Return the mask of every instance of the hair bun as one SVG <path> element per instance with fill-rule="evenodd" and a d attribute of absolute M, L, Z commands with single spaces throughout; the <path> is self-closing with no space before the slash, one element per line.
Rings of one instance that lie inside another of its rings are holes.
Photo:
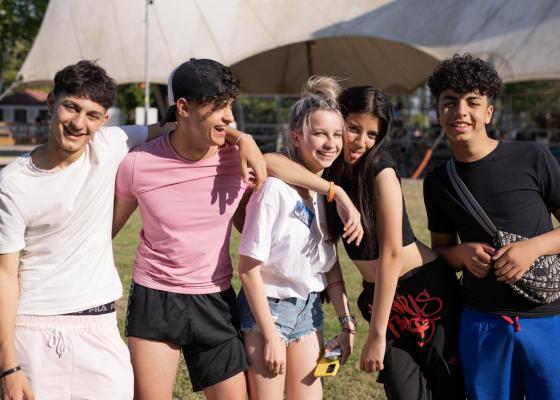
<path fill-rule="evenodd" d="M 304 85 L 301 95 L 303 98 L 311 95 L 315 95 L 319 96 L 329 104 L 332 108 L 337 108 L 337 99 L 342 90 L 339 81 L 341 80 L 335 77 L 313 75 Z"/>

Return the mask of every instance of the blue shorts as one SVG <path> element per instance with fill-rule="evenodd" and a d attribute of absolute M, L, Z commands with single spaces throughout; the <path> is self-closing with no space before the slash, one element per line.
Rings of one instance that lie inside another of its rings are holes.
<path fill-rule="evenodd" d="M 269 306 L 275 325 L 277 332 L 286 344 L 292 343 L 313 332 L 323 330 L 323 313 L 319 293 L 311 292 L 306 300 L 298 298 L 292 297 L 284 299 L 279 299 L 268 297 Z M 243 291 L 241 289 L 237 301 L 240 319 L 241 331 L 246 332 L 255 330 L 260 331 Z"/>
<path fill-rule="evenodd" d="M 556 343 L 560 335 L 560 316 L 528 318 L 505 317 L 463 308 L 459 339 L 459 348 L 466 390 L 468 399 L 479 400 L 516 400 L 524 397 L 528 400 L 553 400 L 560 399 L 560 346 Z"/>

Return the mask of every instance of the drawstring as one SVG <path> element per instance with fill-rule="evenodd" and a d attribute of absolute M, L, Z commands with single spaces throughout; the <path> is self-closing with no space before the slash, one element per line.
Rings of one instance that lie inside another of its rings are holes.
<path fill-rule="evenodd" d="M 415 330 L 418 335 L 417 342 L 418 347 L 423 347 L 425 343 L 425 336 L 426 332 L 430 327 L 430 321 L 427 319 L 422 318 L 418 317 L 411 318 L 414 325 L 414 326 L 412 330 L 413 332 Z"/>
<path fill-rule="evenodd" d="M 48 341 L 47 342 L 47 346 L 50 348 L 54 348 L 56 353 L 60 359 L 65 350 L 65 346 L 64 337 L 62 333 L 59 329 L 55 328 L 52 332 L 50 337 Z"/>
<path fill-rule="evenodd" d="M 513 318 L 509 316 L 505 315 L 502 315 L 501 318 L 507 322 L 509 324 L 514 326 L 514 328 L 515 332 L 519 332 L 521 329 L 521 327 L 519 323 L 519 318 L 520 317 L 516 316 Z"/>

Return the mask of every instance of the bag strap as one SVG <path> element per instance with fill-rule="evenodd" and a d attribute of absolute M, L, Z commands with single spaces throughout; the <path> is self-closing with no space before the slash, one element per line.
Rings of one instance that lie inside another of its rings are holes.
<path fill-rule="evenodd" d="M 471 215 L 477 222 L 490 236 L 495 237 L 497 233 L 497 229 L 461 179 L 457 171 L 453 158 L 451 158 L 447 163 L 447 172 L 450 180 L 455 190 L 459 196 L 463 204 L 467 209 Z"/>

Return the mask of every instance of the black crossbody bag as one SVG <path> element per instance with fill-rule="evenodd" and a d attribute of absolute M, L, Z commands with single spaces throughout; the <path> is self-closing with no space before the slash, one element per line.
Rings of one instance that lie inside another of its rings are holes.
<path fill-rule="evenodd" d="M 552 302 L 560 298 L 560 255 L 545 255 L 537 258 L 520 280 L 510 285 L 514 291 L 523 297 L 535 303 L 544 304 Z M 507 244 L 529 239 L 520 235 L 499 230 L 494 225 L 468 189 L 458 174 L 453 159 L 450 159 L 447 163 L 447 173 L 452 184 L 460 199 L 471 215 L 477 222 L 493 239 L 493 244 L 495 248 L 500 248 Z"/>

